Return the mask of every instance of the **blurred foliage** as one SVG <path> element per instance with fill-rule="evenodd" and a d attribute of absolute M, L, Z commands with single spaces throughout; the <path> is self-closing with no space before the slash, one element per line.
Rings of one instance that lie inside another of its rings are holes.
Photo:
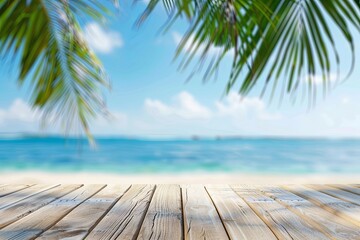
<path fill-rule="evenodd" d="M 139 26 L 143 23 L 158 5 L 162 5 L 168 13 L 169 17 L 165 27 L 166 32 L 177 20 L 188 19 L 189 27 L 176 51 L 176 57 L 183 56 L 180 62 L 180 69 L 185 70 L 194 59 L 199 59 L 192 74 L 201 70 L 207 64 L 203 80 L 208 80 L 212 75 L 216 75 L 220 65 L 226 55 L 231 56 L 233 61 L 230 74 L 226 88 L 226 94 L 234 87 L 235 83 L 240 82 L 239 93 L 245 96 L 258 83 L 261 78 L 265 79 L 262 94 L 272 85 L 271 97 L 281 86 L 280 95 L 287 93 L 295 98 L 301 87 L 305 87 L 301 93 L 307 93 L 310 103 L 316 100 L 316 89 L 319 77 L 323 80 L 321 85 L 325 94 L 329 89 L 334 77 L 333 71 L 337 74 L 337 79 L 341 78 L 339 71 L 340 58 L 335 41 L 340 37 L 344 38 L 351 52 L 352 64 L 348 73 L 353 71 L 355 58 L 353 34 L 352 29 L 360 32 L 360 0 L 354 0 L 250 0 L 151 0 L 146 9 L 138 21 Z"/>
<path fill-rule="evenodd" d="M 100 62 L 85 42 L 79 21 L 89 17 L 100 22 L 109 11 L 101 1 L 81 0 L 72 1 L 36 0 L 0 0 L 0 53 L 3 59 L 10 58 L 14 56 L 19 59 L 18 81 L 22 85 L 26 79 L 31 82 L 31 103 L 34 108 L 39 109 L 43 116 L 44 122 L 51 122 L 55 124 L 60 124 L 67 133 L 73 130 L 83 130 L 92 141 L 92 137 L 89 128 L 89 121 L 99 114 L 106 114 L 106 106 L 101 91 L 101 87 L 109 87 L 109 83 Z"/>
<path fill-rule="evenodd" d="M 338 37 L 330 25 L 334 25 L 345 40 L 351 51 L 352 64 L 350 74 L 355 65 L 353 29 L 360 32 L 360 0 L 354 0 L 237 0 L 150 0 L 145 11 L 139 18 L 137 24 L 141 25 L 159 4 L 167 11 L 169 17 L 165 27 L 165 32 L 178 20 L 185 19 L 190 25 L 176 51 L 176 58 L 183 56 L 180 63 L 180 69 L 185 69 L 199 56 L 191 76 L 202 69 L 207 65 L 204 76 L 204 81 L 217 74 L 220 64 L 228 54 L 233 60 L 226 89 L 226 93 L 235 87 L 235 83 L 240 82 L 239 93 L 245 95 L 264 77 L 264 94 L 271 84 L 272 94 L 282 84 L 283 93 L 294 95 L 298 94 L 300 86 L 305 86 L 309 99 L 316 99 L 316 76 L 321 76 L 324 93 L 329 89 L 333 71 L 339 73 L 340 58 L 335 41 Z M 0 54 L 3 59 L 19 58 L 18 79 L 20 85 L 29 80 L 31 88 L 31 104 L 43 114 L 43 121 L 61 125 L 67 133 L 73 130 L 83 130 L 91 140 L 91 133 L 89 129 L 89 122 L 99 115 L 106 115 L 106 105 L 101 91 L 109 86 L 109 82 L 101 64 L 85 42 L 80 24 L 81 20 L 90 20 L 103 21 L 111 12 L 108 7 L 118 8 L 119 1 L 79 0 L 0 0 Z M 300 84 L 303 80 L 307 84 Z"/>

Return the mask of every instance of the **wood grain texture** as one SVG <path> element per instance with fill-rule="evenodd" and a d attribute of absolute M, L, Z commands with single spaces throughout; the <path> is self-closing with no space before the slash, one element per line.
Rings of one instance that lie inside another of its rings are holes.
<path fill-rule="evenodd" d="M 61 184 L 50 185 L 38 184 L 40 185 L 35 185 L 18 191 L 8 195 L 0 198 L 0 209 L 2 209 L 8 207 L 28 198 L 45 191 L 58 186 Z"/>
<path fill-rule="evenodd" d="M 126 191 L 130 186 L 128 185 L 117 185 L 113 186 L 108 186 L 103 189 L 90 198 L 85 201 L 79 206 L 72 211 L 40 236 L 36 239 L 66 239 L 68 240 L 83 239 L 89 232 L 101 219 L 103 215 L 107 213 L 116 202 Z"/>
<path fill-rule="evenodd" d="M 137 239 L 146 240 L 150 240 L 154 239 L 161 240 L 168 240 L 166 239 L 178 240 L 183 239 L 183 235 L 181 202 L 181 193 L 179 185 L 157 185 L 156 189 L 142 225 Z"/>
<path fill-rule="evenodd" d="M 335 188 L 341 189 L 349 192 L 354 193 L 358 195 L 360 195 L 360 188 L 354 187 L 356 186 L 348 185 L 332 184 L 333 185 L 329 185 Z"/>
<path fill-rule="evenodd" d="M 360 206 L 360 195 L 358 195 L 354 193 L 340 189 L 325 185 L 305 185 L 307 186 L 318 191 L 343 200 L 346 201 L 356 204 Z"/>
<path fill-rule="evenodd" d="M 360 206 L 354 203 L 359 196 L 357 185 L 316 185 L 311 188 L 301 185 L 284 186 L 214 185 L 156 185 L 123 185 L 94 185 L 84 186 L 80 184 L 55 186 L 22 184 L 24 185 L 0 185 L 0 192 L 5 193 L 0 199 L 0 239 L 15 239 L 19 240 L 36 239 L 65 239 L 69 240 L 84 239 L 217 239 L 319 239 L 360 240 Z"/>
<path fill-rule="evenodd" d="M 317 205 L 336 215 L 341 217 L 348 221 L 349 221 L 358 226 L 360 226 L 360 208 L 359 206 L 342 200 L 323 193 L 317 191 L 313 189 L 300 185 L 291 185 L 283 187 L 297 195 L 307 199 Z"/>
<path fill-rule="evenodd" d="M 137 236 L 144 217 L 150 201 L 153 194 L 154 189 L 154 185 L 133 185 L 120 199 L 113 207 L 103 218 L 90 233 L 86 238 L 94 240 L 99 239 L 109 240 L 114 239 L 133 239 Z"/>
<path fill-rule="evenodd" d="M 53 201 L 73 191 L 82 186 L 78 184 L 76 185 L 70 185 L 60 186 L 38 194 L 12 205 L 12 204 L 0 210 L 0 229 L 26 216 L 43 207 Z"/>
<path fill-rule="evenodd" d="M 6 185 L 0 186 L 0 198 L 10 194 L 21 190 L 29 187 L 34 185 L 36 184 L 10 184 Z"/>
<path fill-rule="evenodd" d="M 232 187 L 252 208 L 262 219 L 271 229 L 279 239 L 328 239 L 326 236 L 313 226 L 292 212 L 288 209 L 277 202 L 273 199 L 262 194 L 255 188 L 250 186 L 241 186 L 237 185 Z"/>
<path fill-rule="evenodd" d="M 257 239 L 262 239 L 266 240 L 277 239 L 272 232 L 268 227 L 253 211 L 229 186 L 225 185 L 220 188 L 219 187 L 207 186 L 206 188 L 216 207 L 227 231 L 231 239 L 250 239 L 248 240 Z"/>
<path fill-rule="evenodd" d="M 260 187 L 259 189 L 267 195 L 285 206 L 301 217 L 306 220 L 314 226 L 323 231 L 329 238 L 334 239 L 350 240 L 351 239 L 360 239 L 360 230 L 354 225 L 343 219 L 338 217 L 319 207 L 309 201 L 279 187 L 269 186 L 271 187 Z"/>
<path fill-rule="evenodd" d="M 32 239 L 38 236 L 42 233 L 48 229 L 61 219 L 73 209 L 104 187 L 104 185 L 88 185 L 75 190 L 59 199 L 50 203 L 44 207 L 33 213 L 0 230 L 0 239 L 10 239 L 17 240 Z"/>
<path fill-rule="evenodd" d="M 225 229 L 215 207 L 212 202 L 204 187 L 194 185 L 190 186 L 185 184 L 182 188 L 182 200 L 183 204 L 184 226 L 184 239 L 212 239 L 216 240 L 221 239 L 229 239 Z"/>

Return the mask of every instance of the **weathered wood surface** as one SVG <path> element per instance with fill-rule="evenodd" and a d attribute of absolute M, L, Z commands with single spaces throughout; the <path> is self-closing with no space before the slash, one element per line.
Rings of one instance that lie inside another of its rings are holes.
<path fill-rule="evenodd" d="M 244 200 L 237 195 L 230 187 L 225 185 L 220 187 L 218 186 L 209 186 L 206 188 L 214 203 L 217 209 L 227 231 L 231 239 L 276 239 L 274 235 L 267 225 L 257 216 Z"/>
<path fill-rule="evenodd" d="M 175 240 L 183 238 L 182 233 L 182 221 L 181 190 L 179 186 L 175 185 L 160 185 L 157 186 L 153 197 L 140 230 L 139 235 L 137 239 L 161 239 L 165 240 L 170 239 Z"/>
<path fill-rule="evenodd" d="M 138 233 L 144 217 L 147 211 L 148 206 L 154 191 L 154 185 L 133 185 L 120 199 L 106 215 L 90 233 L 87 237 L 89 239 L 99 239 L 103 240 L 108 239 L 134 239 L 137 234 Z"/>
<path fill-rule="evenodd" d="M 354 239 L 360 240 L 360 227 L 359 185 L 318 185 L 264 186 L 228 185 L 131 185 L 43 185 L 33 185 L 29 184 L 15 185 L 0 185 L 0 239 L 65 239 L 69 240 L 82 239 L 222 239 Z"/>
<path fill-rule="evenodd" d="M 77 188 L 81 187 L 81 185 L 67 185 L 65 186 L 60 186 L 59 188 L 55 188 L 45 192 L 38 194 L 19 202 L 15 204 L 11 204 L 4 208 L 0 210 L 0 228 L 4 227 L 14 222 L 43 207 L 46 206 L 56 199 L 65 195 Z"/>
<path fill-rule="evenodd" d="M 323 231 L 329 238 L 334 239 L 342 239 L 344 240 L 360 238 L 360 230 L 356 226 L 341 218 L 334 215 L 323 209 L 318 207 L 314 204 L 307 200 L 287 191 L 282 189 L 279 187 L 271 187 L 259 187 L 260 190 L 270 197 L 282 204 L 290 210 L 319 229 Z"/>
<path fill-rule="evenodd" d="M 16 185 L 1 185 L 0 188 L 0 197 L 2 197 L 10 194 L 21 190 L 29 187 L 35 184 L 18 184 Z"/>
<path fill-rule="evenodd" d="M 67 215 L 39 237 L 38 239 L 68 239 L 66 240 L 75 239 L 81 239 L 85 237 L 89 232 L 97 223 L 118 200 L 125 192 L 129 187 L 124 185 L 115 185 L 117 186 L 103 188 L 102 190 L 92 197 L 84 202 L 82 204 Z"/>
<path fill-rule="evenodd" d="M 304 186 L 296 185 L 291 186 L 286 186 L 287 189 L 291 191 L 295 194 L 307 199 L 322 208 L 353 223 L 360 227 L 360 206 L 351 203 L 335 197 L 326 194 L 310 188 Z"/>
<path fill-rule="evenodd" d="M 353 193 L 360 195 L 360 188 L 357 188 L 356 186 L 335 184 L 331 185 L 330 186 L 337 188 Z"/>
<path fill-rule="evenodd" d="M 253 209 L 271 229 L 279 239 L 328 239 L 324 234 L 315 227 L 308 222 L 298 216 L 282 205 L 278 202 L 271 198 L 261 193 L 257 188 L 249 186 L 233 186 L 233 188 L 239 196 L 241 196 Z"/>
<path fill-rule="evenodd" d="M 61 184 L 57 184 L 55 185 L 33 185 L 33 186 L 22 189 L 12 194 L 7 195 L 3 197 L 0 197 L 0 209 L 2 209 L 8 207 L 8 206 L 16 204 L 16 203 L 33 196 L 37 194 L 45 191 L 58 186 Z"/>
<path fill-rule="evenodd" d="M 318 185 L 309 185 L 307 186 L 316 190 L 324 193 L 329 195 L 355 204 L 360 205 L 360 195 L 358 195 L 355 193 L 350 192 L 339 188 L 335 188 L 330 186 Z"/>
<path fill-rule="evenodd" d="M 93 185 L 89 186 L 85 186 L 75 190 L 68 194 L 50 203 L 32 214 L 26 216 L 12 224 L 11 224 L 0 230 L 0 239 L 16 239 L 20 240 L 27 239 L 32 239 L 36 237 L 48 229 L 57 222 L 57 221 L 65 216 L 73 209 L 100 190 L 104 186 L 98 185 Z"/>
<path fill-rule="evenodd" d="M 196 185 L 183 186 L 182 189 L 183 193 L 182 195 L 184 218 L 184 239 L 211 239 L 215 240 L 220 239 L 228 239 L 227 233 L 223 225 L 220 217 L 217 212 L 216 208 L 213 204 L 208 194 L 203 186 Z"/>

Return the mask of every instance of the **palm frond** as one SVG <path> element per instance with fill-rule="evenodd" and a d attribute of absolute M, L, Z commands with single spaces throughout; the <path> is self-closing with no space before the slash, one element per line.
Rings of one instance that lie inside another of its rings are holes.
<path fill-rule="evenodd" d="M 340 31 L 347 43 L 352 55 L 352 66 L 349 70 L 349 74 L 352 72 L 355 59 L 354 45 L 353 38 L 350 26 L 355 27 L 359 32 L 360 28 L 359 10 L 354 4 L 352 0 L 313 1 L 309 0 L 295 0 L 291 1 L 269 1 L 267 4 L 274 12 L 272 20 L 273 25 L 266 28 L 260 42 L 259 42 L 255 51 L 248 59 L 252 58 L 251 69 L 245 76 L 241 85 L 240 92 L 246 94 L 251 90 L 262 76 L 266 77 L 265 90 L 268 83 L 273 82 L 273 93 L 278 86 L 280 79 L 286 92 L 293 95 L 297 93 L 300 86 L 306 86 L 304 90 L 308 95 L 310 103 L 316 101 L 317 87 L 316 76 L 321 76 L 322 80 L 322 86 L 324 94 L 330 89 L 333 76 L 331 73 L 335 71 L 340 79 L 339 66 L 340 58 L 336 44 L 336 40 L 340 37 L 334 28 L 329 28 L 330 24 L 334 24 Z M 242 63 L 238 62 L 235 73 L 230 81 L 234 82 L 239 75 L 242 69 Z M 229 90 L 233 85 L 228 85 Z M 332 62 L 337 63 L 332 66 Z"/>
<path fill-rule="evenodd" d="M 262 78 L 265 79 L 263 94 L 268 89 L 268 85 L 272 83 L 273 94 L 278 89 L 281 79 L 283 88 L 289 95 L 296 95 L 300 86 L 306 86 L 306 91 L 310 100 L 316 99 L 316 87 L 315 76 L 320 75 L 323 80 L 324 94 L 330 88 L 332 77 L 331 71 L 339 72 L 340 59 L 336 43 L 336 39 L 340 37 L 329 24 L 336 26 L 347 43 L 352 55 L 352 67 L 348 70 L 351 74 L 355 61 L 352 27 L 360 31 L 360 5 L 358 0 L 286 0 L 270 0 L 266 1 L 260 0 L 151 0 L 147 8 L 138 20 L 137 24 L 143 23 L 159 4 L 163 4 L 169 14 L 169 18 L 165 30 L 169 29 L 175 21 L 184 18 L 189 20 L 189 27 L 175 54 L 176 59 L 183 53 L 180 65 L 181 70 L 187 68 L 197 54 L 201 56 L 195 66 L 194 72 L 200 70 L 210 55 L 211 47 L 215 46 L 221 49 L 220 53 L 208 62 L 208 68 L 204 75 L 205 80 L 211 77 L 218 69 L 225 56 L 228 52 L 233 52 L 233 63 L 226 89 L 226 93 L 235 87 L 236 83 L 240 82 L 239 92 L 244 95 L 249 93 Z M 192 46 L 190 51 L 184 46 Z"/>
<path fill-rule="evenodd" d="M 39 108 L 43 115 L 45 122 L 59 123 L 67 133 L 74 130 L 84 131 L 91 141 L 91 134 L 89 128 L 89 121 L 98 114 L 103 114 L 107 111 L 102 93 L 103 87 L 108 87 L 109 83 L 105 73 L 99 61 L 94 54 L 88 47 L 84 39 L 79 23 L 79 18 L 89 17 L 96 20 L 101 20 L 108 10 L 100 1 L 87 1 L 83 0 L 69 1 L 35 0 L 0 0 L 0 47 L 2 55 L 11 55 L 16 56 L 20 59 L 18 77 L 21 84 L 28 79 L 31 83 L 31 103 L 34 108 Z"/>

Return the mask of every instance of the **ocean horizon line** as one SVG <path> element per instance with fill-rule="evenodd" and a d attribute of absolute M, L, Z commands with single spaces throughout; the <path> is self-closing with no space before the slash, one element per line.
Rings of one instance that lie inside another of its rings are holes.
<path fill-rule="evenodd" d="M 267 140 L 360 140 L 360 136 L 297 136 L 295 135 L 291 136 L 277 135 L 197 135 L 197 134 L 185 136 L 168 135 L 164 134 L 144 135 L 129 135 L 101 134 L 94 134 L 93 136 L 95 140 L 104 140 L 108 139 L 109 140 L 114 139 L 118 140 L 159 141 L 198 141 L 203 140 L 207 141 L 212 140 Z M 12 132 L 0 132 L 0 140 L 19 139 L 27 139 L 36 138 L 40 139 L 45 138 L 59 139 L 70 140 L 87 140 L 86 135 L 68 135 L 45 133 Z"/>

